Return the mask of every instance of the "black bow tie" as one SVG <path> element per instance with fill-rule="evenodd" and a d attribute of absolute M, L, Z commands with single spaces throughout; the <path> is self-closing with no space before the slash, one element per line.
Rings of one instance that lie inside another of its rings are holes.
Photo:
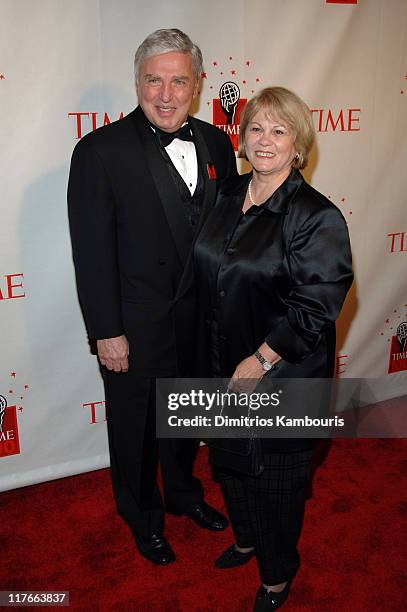
<path fill-rule="evenodd" d="M 177 131 L 170 133 L 165 132 L 156 126 L 152 126 L 154 130 L 158 136 L 161 144 L 164 148 L 168 146 L 173 140 L 177 138 L 186 141 L 193 141 L 193 136 L 192 136 L 190 127 L 188 122 Z"/>

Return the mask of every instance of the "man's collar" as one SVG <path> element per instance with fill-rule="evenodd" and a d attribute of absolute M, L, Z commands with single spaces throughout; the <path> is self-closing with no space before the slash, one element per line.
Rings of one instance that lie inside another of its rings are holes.
<path fill-rule="evenodd" d="M 186 120 L 181 127 L 173 132 L 166 132 L 161 129 L 153 124 L 149 123 L 151 129 L 157 136 L 161 144 L 164 148 L 168 146 L 176 139 L 193 142 L 193 138 L 190 125 Z"/>

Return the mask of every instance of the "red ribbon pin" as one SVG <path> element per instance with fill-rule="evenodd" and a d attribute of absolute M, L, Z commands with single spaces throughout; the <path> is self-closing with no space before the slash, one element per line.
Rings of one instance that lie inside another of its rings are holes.
<path fill-rule="evenodd" d="M 209 164 L 208 162 L 207 166 L 207 170 L 209 179 L 211 180 L 215 180 L 217 179 L 216 170 L 214 164 Z"/>

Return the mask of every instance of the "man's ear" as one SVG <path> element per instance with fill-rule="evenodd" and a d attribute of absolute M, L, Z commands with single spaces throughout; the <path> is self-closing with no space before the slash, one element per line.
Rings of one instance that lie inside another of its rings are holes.
<path fill-rule="evenodd" d="M 193 93 L 193 99 L 197 99 L 196 98 L 198 95 L 200 83 L 200 80 L 199 80 L 195 82 Z"/>

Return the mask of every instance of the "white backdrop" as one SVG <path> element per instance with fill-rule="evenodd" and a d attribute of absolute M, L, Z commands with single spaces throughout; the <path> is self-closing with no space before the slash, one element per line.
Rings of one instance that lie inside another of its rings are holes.
<path fill-rule="evenodd" d="M 81 129 L 82 135 L 103 124 L 106 112 L 111 121 L 132 110 L 136 102 L 132 71 L 134 51 L 147 34 L 160 27 L 178 27 L 186 31 L 204 52 L 205 68 L 200 102 L 194 114 L 211 123 L 220 85 L 229 80 L 239 85 L 242 100 L 264 85 L 283 85 L 300 94 L 313 110 L 318 137 L 306 178 L 340 207 L 350 227 L 356 279 L 339 322 L 338 375 L 349 377 L 383 377 L 382 399 L 407 394 L 407 356 L 395 333 L 406 317 L 407 216 L 405 202 L 407 162 L 407 3 L 403 0 L 366 0 L 334 2 L 319 0 L 149 0 L 0 0 L 0 166 L 1 170 L 0 277 L 0 491 L 108 465 L 103 390 L 95 358 L 90 354 L 76 295 L 66 212 L 66 187 L 71 153 Z"/>

